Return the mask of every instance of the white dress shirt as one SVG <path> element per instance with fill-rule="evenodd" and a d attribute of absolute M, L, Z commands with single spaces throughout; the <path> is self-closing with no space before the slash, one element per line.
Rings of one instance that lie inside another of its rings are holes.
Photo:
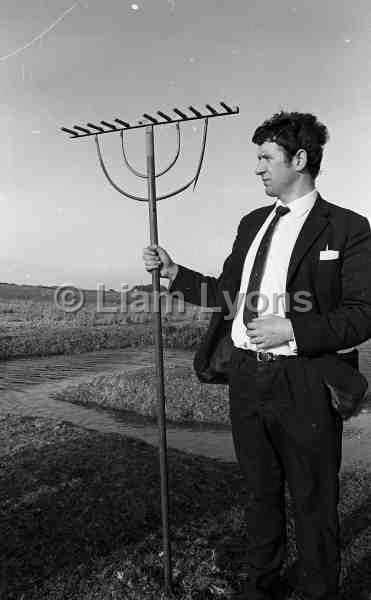
<path fill-rule="evenodd" d="M 285 300 L 287 272 L 291 255 L 299 233 L 305 221 L 317 198 L 317 191 L 314 190 L 308 194 L 292 201 L 287 205 L 291 211 L 280 218 L 274 230 L 267 258 L 260 289 L 260 296 L 258 304 L 259 318 L 264 318 L 264 315 L 273 314 L 284 318 L 286 305 Z M 265 221 L 255 237 L 247 253 L 244 264 L 239 294 L 239 306 L 233 321 L 231 334 L 234 345 L 239 348 L 256 350 L 256 345 L 252 343 L 246 333 L 246 327 L 243 321 L 243 313 L 245 300 L 250 274 L 258 247 L 265 232 L 273 218 L 276 206 L 286 205 L 278 199 L 274 208 Z M 284 344 L 268 348 L 265 350 L 277 354 L 294 355 L 297 350 L 295 341 L 289 341 Z"/>

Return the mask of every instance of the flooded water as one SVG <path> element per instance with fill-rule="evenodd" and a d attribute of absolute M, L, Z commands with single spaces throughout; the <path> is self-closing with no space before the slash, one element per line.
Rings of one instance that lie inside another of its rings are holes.
<path fill-rule="evenodd" d="M 154 445 L 158 445 L 158 434 L 157 425 L 153 421 L 125 411 L 117 412 L 104 409 L 85 407 L 54 400 L 52 394 L 70 384 L 87 380 L 96 374 L 110 371 L 123 372 L 132 372 L 146 366 L 152 366 L 154 361 L 153 348 L 106 351 L 77 355 L 11 360 L 0 363 L 0 414 L 12 413 L 61 419 L 77 425 L 107 433 L 113 432 L 138 438 Z M 226 461 L 235 461 L 230 428 L 222 426 L 193 425 L 193 427 L 167 424 L 167 438 L 169 447 Z M 343 468 L 355 463 L 368 464 L 371 456 L 371 411 L 365 409 L 364 413 L 345 424 L 343 447 Z M 165 354 L 165 364 L 169 366 L 192 364 L 193 354 L 185 351 L 167 350 Z M 371 344 L 361 347 L 361 367 L 371 383 Z"/>
<path fill-rule="evenodd" d="M 129 372 L 154 364 L 154 352 L 152 348 L 129 348 L 131 349 L 110 350 L 78 354 L 43 357 L 14 359 L 0 362 L 0 391 L 17 390 L 24 390 L 31 386 L 43 383 L 63 381 L 65 386 L 67 380 L 75 381 L 79 379 L 86 379 L 103 372 L 115 370 Z M 192 353 L 179 350 L 165 350 L 165 362 L 169 365 L 191 365 L 193 357 Z"/>

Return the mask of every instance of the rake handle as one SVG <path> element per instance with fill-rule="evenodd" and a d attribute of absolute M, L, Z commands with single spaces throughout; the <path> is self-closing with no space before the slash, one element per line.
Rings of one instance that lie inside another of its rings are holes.
<path fill-rule="evenodd" d="M 155 335 L 155 356 L 159 435 L 159 450 L 161 485 L 161 500 L 163 543 L 163 555 L 165 590 L 171 594 L 172 588 L 172 579 L 171 556 L 169 534 L 168 480 L 167 453 L 166 428 L 166 417 L 164 383 L 163 349 L 160 294 L 160 270 L 155 268 L 152 272 L 153 300 L 154 305 L 153 312 Z M 158 245 L 157 211 L 156 200 L 155 155 L 153 126 L 147 126 L 146 131 L 146 150 L 148 185 L 148 198 L 150 229 L 150 243 Z"/>

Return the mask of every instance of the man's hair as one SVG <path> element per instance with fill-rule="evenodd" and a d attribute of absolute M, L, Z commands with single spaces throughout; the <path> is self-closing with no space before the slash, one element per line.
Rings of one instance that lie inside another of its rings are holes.
<path fill-rule="evenodd" d="M 314 180 L 319 172 L 323 154 L 323 148 L 329 138 L 327 127 L 318 121 L 317 117 L 310 113 L 288 112 L 281 111 L 266 121 L 256 129 L 252 138 L 253 143 L 260 145 L 267 141 L 276 143 L 284 149 L 287 160 L 291 160 L 300 149 L 304 149 L 307 153 L 307 164 L 306 168 Z"/>

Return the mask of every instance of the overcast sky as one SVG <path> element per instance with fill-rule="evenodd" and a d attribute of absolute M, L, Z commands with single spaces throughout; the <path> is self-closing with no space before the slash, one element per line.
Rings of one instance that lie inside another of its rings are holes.
<path fill-rule="evenodd" d="M 148 283 L 151 279 L 142 266 L 141 253 L 149 238 L 147 205 L 126 199 L 109 186 L 98 164 L 93 139 L 70 141 L 59 127 L 119 117 L 134 122 L 145 112 L 217 103 L 220 99 L 241 108 L 241 116 L 210 120 L 209 142 L 198 189 L 158 204 L 160 243 L 170 250 L 175 260 L 206 273 L 219 274 L 223 260 L 230 249 L 242 214 L 269 202 L 254 172 L 256 151 L 250 140 L 256 126 L 281 108 L 314 112 L 329 127 L 330 137 L 317 186 L 325 198 L 371 217 L 371 81 L 370 77 L 371 7 L 369 0 L 273 0 L 266 2 L 251 0 L 137 0 L 136 4 L 122 0 L 82 0 L 74 4 L 65 0 L 2 0 L 0 11 L 0 116 L 1 130 L 0 227 L 0 281 L 40 284 L 72 283 L 94 289 L 98 282 L 117 289 L 121 284 Z M 197 164 L 202 129 L 184 125 L 183 154 L 174 172 L 160 181 L 159 191 L 170 191 L 191 177 Z M 102 140 L 106 160 L 117 182 L 133 193 L 146 193 L 145 185 L 125 169 L 120 151 L 120 137 L 113 133 Z M 157 134 L 158 166 L 166 165 L 175 151 L 175 131 L 166 126 Z M 144 132 L 127 133 L 129 157 L 138 169 L 144 169 Z"/>

